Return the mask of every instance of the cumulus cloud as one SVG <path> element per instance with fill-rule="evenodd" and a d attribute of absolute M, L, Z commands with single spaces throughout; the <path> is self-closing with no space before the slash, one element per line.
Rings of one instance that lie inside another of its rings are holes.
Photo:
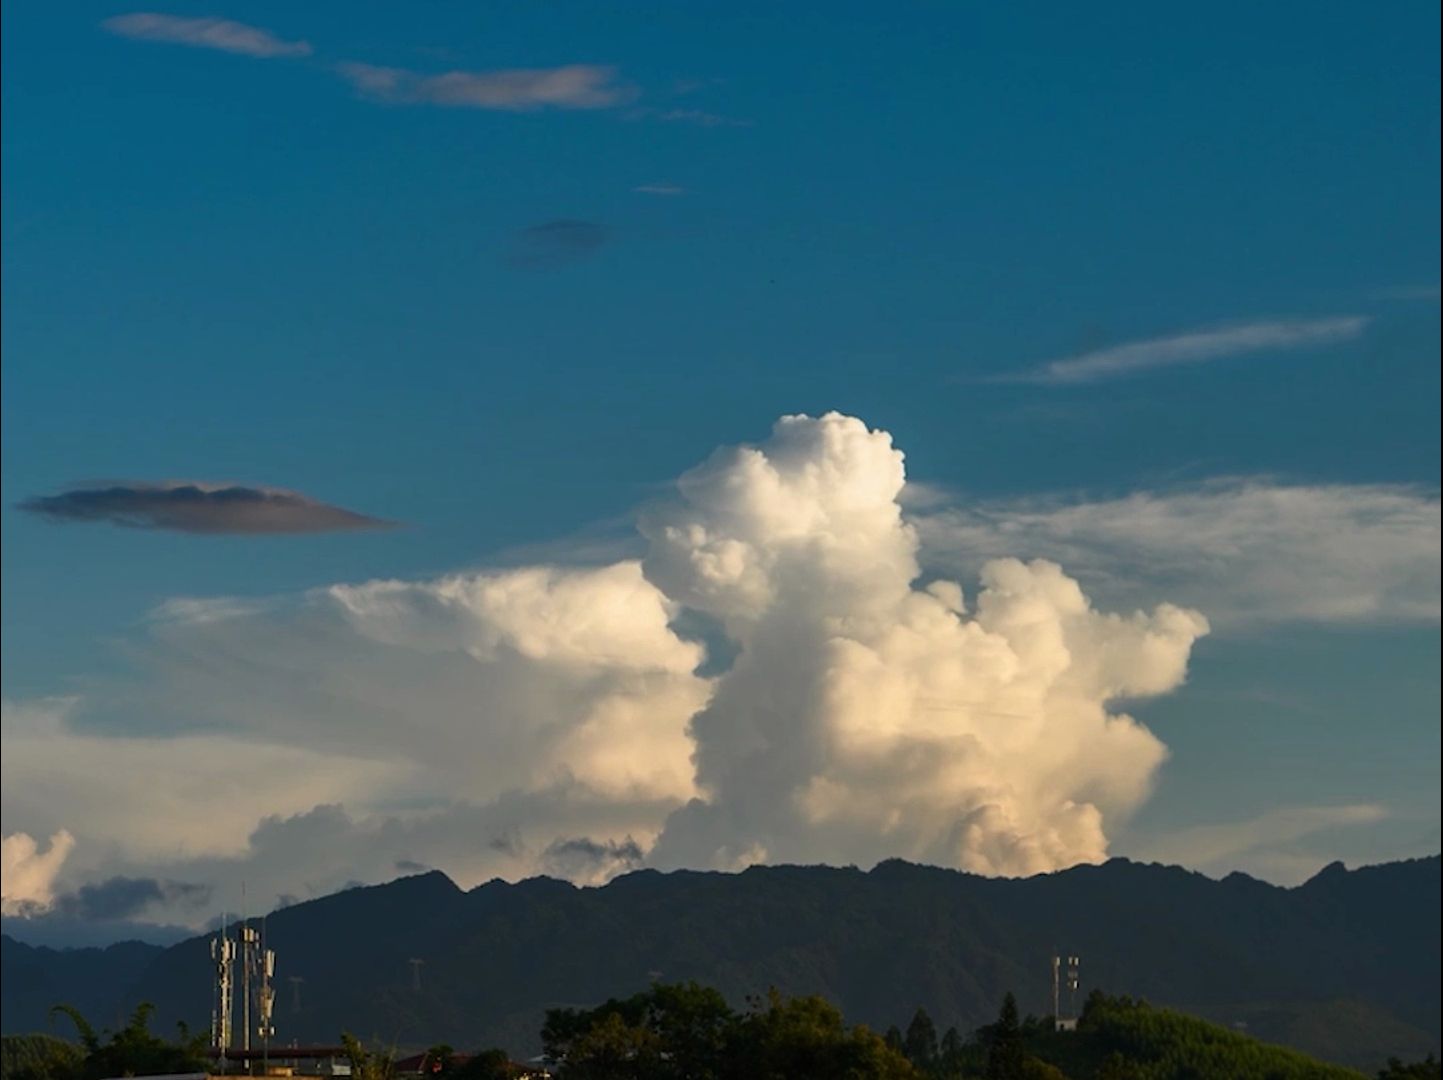
<path fill-rule="evenodd" d="M 528 269 L 551 268 L 581 259 L 593 254 L 606 244 L 610 238 L 609 230 L 597 223 L 579 220 L 560 219 L 533 225 L 521 230 L 514 238 L 508 260 L 512 266 Z"/>
<path fill-rule="evenodd" d="M 888 435 L 847 416 L 785 417 L 764 445 L 724 450 L 679 481 L 679 500 L 646 516 L 647 574 L 673 600 L 718 618 L 741 652 L 692 726 L 701 797 L 671 817 L 651 857 L 660 864 L 734 866 L 763 860 L 865 863 L 895 854 L 987 873 L 1030 873 L 1105 857 L 1107 822 L 1127 814 L 1144 798 L 1166 749 L 1146 728 L 1107 706 L 1111 699 L 1161 694 L 1181 684 L 1191 644 L 1208 629 L 1200 614 L 1168 605 L 1127 616 L 1100 614 L 1056 564 L 1002 559 L 985 565 L 974 613 L 969 614 L 960 585 L 942 580 L 918 589 L 917 535 L 902 517 L 903 461 Z"/>
<path fill-rule="evenodd" d="M 56 702 L 7 706 L 1 792 L 6 820 L 34 830 L 71 820 L 85 823 L 83 879 L 118 874 L 207 882 L 229 897 L 243 878 L 258 895 L 313 895 L 353 879 L 386 880 L 401 860 L 441 867 L 464 881 L 523 876 L 548 865 L 543 853 L 558 838 L 650 844 L 667 813 L 695 794 L 685 724 L 707 698 L 709 683 L 694 673 L 705 657 L 701 645 L 680 638 L 668 625 L 675 608 L 630 561 L 594 569 L 528 568 L 418 582 L 380 581 L 338 586 L 258 605 L 188 602 L 159 610 L 132 647 L 140 678 L 105 688 L 91 708 Z M 119 734 L 116 717 L 146 716 L 147 732 Z"/>
<path fill-rule="evenodd" d="M 1052 361 L 1026 371 L 998 376 L 994 381 L 1054 385 L 1082 384 L 1127 376 L 1150 370 L 1202 363 L 1231 356 L 1261 352 L 1330 345 L 1360 336 L 1370 320 L 1365 317 L 1349 316 L 1318 319 L 1257 322 L 1190 331 L 1177 335 L 1138 341 Z"/>
<path fill-rule="evenodd" d="M 475 72 L 458 70 L 430 76 L 404 69 L 351 62 L 338 65 L 337 71 L 360 93 L 375 100 L 400 104 L 417 104 L 504 111 L 534 111 L 544 109 L 600 109 L 620 104 L 634 96 L 634 91 L 616 81 L 616 69 L 607 66 L 578 64 L 542 69 L 518 69 Z"/>
<path fill-rule="evenodd" d="M 34 497 L 19 504 L 19 508 L 57 523 L 102 522 L 130 528 L 209 534 L 289 534 L 390 528 L 392 523 L 324 503 L 293 491 L 196 482 L 122 483 L 103 488 L 70 490 L 56 495 Z"/>
<path fill-rule="evenodd" d="M 127 38 L 204 48 L 261 58 L 294 57 L 309 56 L 313 51 L 308 42 L 283 40 L 267 30 L 225 19 L 210 17 L 183 17 L 163 14 L 138 12 L 115 16 L 102 21 L 101 26 L 110 33 Z"/>
<path fill-rule="evenodd" d="M 6 835 L 0 841 L 0 863 L 4 866 L 0 876 L 0 909 L 6 915 L 23 915 L 48 909 L 53 902 L 55 880 L 75 844 L 75 838 L 63 828 L 51 835 L 47 849 L 42 851 L 34 837 L 22 832 Z"/>
<path fill-rule="evenodd" d="M 903 516 L 904 464 L 889 435 L 843 415 L 784 417 L 764 443 L 721 450 L 642 516 L 645 556 L 596 567 L 525 566 L 416 581 L 367 581 L 258 601 L 190 598 L 161 606 L 130 646 L 136 674 L 122 683 L 94 684 L 87 703 L 14 706 L 5 712 L 4 817 L 33 836 L 83 821 L 75 881 L 123 876 L 202 882 L 229 897 L 244 879 L 255 895 L 310 896 L 353 881 L 392 878 L 399 863 L 439 867 L 465 884 L 548 871 L 591 882 L 638 864 L 736 867 L 751 861 L 871 862 L 897 855 L 988 873 L 1027 873 L 1105 857 L 1109 831 L 1144 800 L 1166 748 L 1113 703 L 1172 690 L 1184 680 L 1190 647 L 1208 626 L 1197 612 L 1166 604 L 1124 615 L 1101 612 L 1054 562 L 987 560 L 971 597 L 957 581 L 922 578 L 917 529 Z M 169 918 L 185 918 L 178 899 L 161 904 Z"/>
<path fill-rule="evenodd" d="M 1113 603 L 1133 606 L 1162 588 L 1179 601 L 1200 607 L 1217 625 L 1233 629 L 1298 621 L 1318 623 L 1437 622 L 1440 608 L 1440 506 L 1438 493 L 1410 487 L 1377 485 L 1285 485 L 1264 480 L 1242 479 L 1169 492 L 1140 492 L 1120 498 L 1089 501 L 1041 498 L 942 507 L 932 500 L 914 514 L 928 564 L 941 572 L 970 574 L 990 559 L 1007 554 L 1056 559 Z"/>

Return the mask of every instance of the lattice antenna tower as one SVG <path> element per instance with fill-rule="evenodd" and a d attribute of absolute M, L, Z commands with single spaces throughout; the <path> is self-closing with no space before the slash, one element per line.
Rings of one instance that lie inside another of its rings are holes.
<path fill-rule="evenodd" d="M 268 1064 L 269 1041 L 275 1032 L 273 1021 L 276 994 L 274 986 L 276 963 L 275 951 L 266 947 L 265 942 L 266 921 L 263 916 L 254 957 L 256 972 L 255 986 L 257 1019 L 257 1034 L 261 1040 L 263 1049 L 263 1060 Z"/>
<path fill-rule="evenodd" d="M 1078 1017 L 1077 998 L 1080 982 L 1080 959 L 1077 955 L 1068 956 L 1067 967 L 1067 984 L 1069 1018 L 1075 1021 Z"/>
<path fill-rule="evenodd" d="M 1054 1023 L 1061 1019 L 1060 1006 L 1060 980 L 1061 958 L 1058 954 L 1054 954 L 1052 958 L 1052 1012 Z"/>
<path fill-rule="evenodd" d="M 220 932 L 211 942 L 211 953 L 215 976 L 211 1031 L 211 1046 L 219 1052 L 219 1060 L 224 1068 L 226 1050 L 231 1046 L 233 1034 L 234 968 L 236 956 L 236 942 L 229 936 L 226 918 L 223 913 Z"/>

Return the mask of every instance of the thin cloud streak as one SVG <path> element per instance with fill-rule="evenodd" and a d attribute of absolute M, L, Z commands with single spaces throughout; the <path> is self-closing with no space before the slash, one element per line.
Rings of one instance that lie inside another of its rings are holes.
<path fill-rule="evenodd" d="M 285 489 L 229 486 L 189 482 L 161 484 L 131 483 L 100 488 L 72 490 L 55 495 L 34 497 L 18 504 L 18 508 L 57 523 L 105 523 L 128 528 L 203 534 L 295 534 L 392 528 L 393 523 L 334 506 Z"/>
<path fill-rule="evenodd" d="M 1402 286 L 1391 287 L 1378 290 L 1373 294 L 1376 299 L 1395 301 L 1438 301 L 1443 293 L 1438 284 L 1430 285 Z"/>
<path fill-rule="evenodd" d="M 650 183 L 633 187 L 632 191 L 636 193 L 661 196 L 678 196 L 685 193 L 686 189 L 678 185 L 667 183 Z"/>
<path fill-rule="evenodd" d="M 1137 860 L 1183 865 L 1214 874 L 1242 868 L 1270 880 L 1293 884 L 1310 877 L 1326 861 L 1299 849 L 1303 841 L 1343 829 L 1367 827 L 1389 819 L 1388 808 L 1374 803 L 1281 807 L 1247 820 L 1188 827 L 1169 834 L 1140 839 L 1135 845 L 1129 845 L 1127 855 Z"/>
<path fill-rule="evenodd" d="M 684 124 L 708 128 L 727 127 L 754 127 L 756 122 L 748 119 L 730 117 L 697 109 L 683 109 L 679 108 L 663 109 L 652 107 L 641 107 L 630 112 L 627 119 L 636 120 L 654 120 L 665 123 Z"/>
<path fill-rule="evenodd" d="M 507 260 L 511 266 L 523 269 L 539 269 L 552 268 L 590 256 L 603 247 L 610 239 L 610 231 L 600 224 L 581 220 L 559 219 L 534 225 L 521 230 L 514 238 Z"/>
<path fill-rule="evenodd" d="M 1128 376 L 1146 371 L 1202 363 L 1235 355 L 1333 344 L 1360 336 L 1371 320 L 1364 316 L 1346 316 L 1311 320 L 1290 320 L 1248 323 L 1218 328 L 1196 330 L 1172 336 L 1138 341 L 1048 362 L 1030 370 L 996 376 L 988 381 L 1042 385 L 1075 385 Z"/>
<path fill-rule="evenodd" d="M 930 566 L 948 574 L 966 575 L 987 560 L 1005 554 L 1057 560 L 1074 571 L 1108 603 L 1128 607 L 1159 591 L 1200 609 L 1226 632 L 1290 622 L 1344 625 L 1437 623 L 1440 612 L 1440 505 L 1437 491 L 1386 485 L 1284 485 L 1256 478 L 1214 482 L 1196 488 L 1161 492 L 1140 491 L 1124 497 L 1090 501 L 1067 498 L 1032 498 L 945 507 L 935 498 L 910 510 Z"/>
<path fill-rule="evenodd" d="M 605 109 L 634 98 L 634 90 L 617 82 L 614 67 L 579 64 L 553 68 L 500 70 L 478 72 L 454 71 L 436 75 L 423 75 L 410 70 L 349 62 L 337 65 L 336 70 L 361 94 L 374 100 L 396 104 L 416 104 L 501 111 L 535 111 L 543 109 Z"/>
<path fill-rule="evenodd" d="M 302 57 L 311 55 L 313 50 L 309 42 L 283 40 L 267 30 L 226 19 L 210 17 L 189 18 L 148 12 L 135 12 L 111 17 L 99 24 L 108 32 L 125 38 L 203 48 L 260 58 Z"/>

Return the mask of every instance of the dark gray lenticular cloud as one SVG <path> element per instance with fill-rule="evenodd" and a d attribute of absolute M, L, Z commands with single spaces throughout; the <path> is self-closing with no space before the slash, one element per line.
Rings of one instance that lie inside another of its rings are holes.
<path fill-rule="evenodd" d="M 205 534 L 297 534 L 391 528 L 393 523 L 313 500 L 299 493 L 282 489 L 181 482 L 160 484 L 124 483 L 102 488 L 77 489 L 55 495 L 35 497 L 21 502 L 18 508 L 59 523 L 98 522 L 129 528 Z"/>
<path fill-rule="evenodd" d="M 578 220 L 553 220 L 528 227 L 520 231 L 515 238 L 508 260 L 512 266 L 525 269 L 543 269 L 559 266 L 592 255 L 608 242 L 611 234 L 605 227 L 596 223 Z"/>

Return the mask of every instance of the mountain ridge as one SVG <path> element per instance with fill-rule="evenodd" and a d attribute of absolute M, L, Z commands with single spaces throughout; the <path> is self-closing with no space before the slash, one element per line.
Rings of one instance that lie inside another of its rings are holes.
<path fill-rule="evenodd" d="M 510 883 L 494 879 L 465 891 L 437 870 L 293 904 L 269 915 L 266 930 L 279 955 L 278 1038 L 330 1041 L 344 1028 L 417 1047 L 436 1042 L 532 1049 L 545 1007 L 588 1004 L 643 988 L 654 978 L 708 982 L 737 1003 L 774 985 L 787 994 L 819 993 L 839 1003 L 849 1019 L 884 1028 L 924 1005 L 940 1024 L 969 1029 L 990 1020 L 1003 991 L 1015 990 L 1026 1012 L 1050 1011 L 1050 958 L 1056 950 L 1082 956 L 1084 985 L 1137 996 L 1251 1030 L 1346 1064 L 1372 1065 L 1392 1053 L 1412 1058 L 1437 1049 L 1439 1040 L 1439 856 L 1351 869 L 1328 866 L 1299 886 L 1281 887 L 1236 873 L 1219 880 L 1179 867 L 1117 859 L 1019 879 L 991 878 L 891 859 L 871 868 L 782 865 L 728 872 L 637 870 L 596 887 L 541 877 Z M 34 1029 L 57 994 L 88 980 L 86 999 L 102 1023 L 138 1000 L 155 1001 L 163 1024 L 182 1019 L 202 1027 L 208 1020 L 210 967 L 205 935 L 142 955 L 32 949 L 7 936 L 2 953 L 5 1031 Z M 292 973 L 305 978 L 299 1014 L 284 979 Z M 410 958 L 423 959 L 420 994 L 413 990 Z"/>

